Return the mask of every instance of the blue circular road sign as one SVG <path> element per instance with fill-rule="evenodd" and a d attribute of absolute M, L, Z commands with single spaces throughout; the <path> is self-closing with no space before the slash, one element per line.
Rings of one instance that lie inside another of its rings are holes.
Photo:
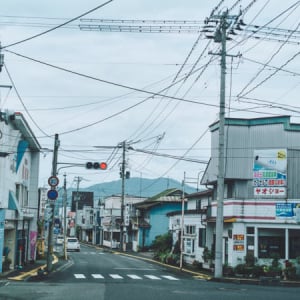
<path fill-rule="evenodd" d="M 52 189 L 48 191 L 47 194 L 48 199 L 52 200 L 56 200 L 58 196 L 58 194 L 57 190 L 53 189 Z"/>

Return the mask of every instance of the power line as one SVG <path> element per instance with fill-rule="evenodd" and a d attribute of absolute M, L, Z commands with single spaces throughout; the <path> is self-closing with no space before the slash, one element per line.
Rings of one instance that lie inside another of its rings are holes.
<path fill-rule="evenodd" d="M 1 49 L 3 49 L 17 45 L 23 43 L 41 36 L 51 32 L 64 26 L 67 25 L 72 22 L 81 18 L 86 15 L 91 13 L 108 4 L 114 0 L 108 0 L 108 1 L 80 15 L 65 22 L 50 29 L 42 32 L 33 36 L 27 38 L 17 42 L 1 47 Z"/>

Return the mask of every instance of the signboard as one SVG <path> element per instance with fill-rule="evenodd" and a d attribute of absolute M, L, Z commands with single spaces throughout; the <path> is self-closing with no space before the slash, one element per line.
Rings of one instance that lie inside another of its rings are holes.
<path fill-rule="evenodd" d="M 287 175 L 287 149 L 263 149 L 261 150 L 254 150 L 253 178 L 254 194 L 255 196 L 282 197 L 286 197 Z"/>
<path fill-rule="evenodd" d="M 233 237 L 233 250 L 236 251 L 244 251 L 244 241 L 245 237 L 244 234 L 234 234 Z"/>
<path fill-rule="evenodd" d="M 285 203 L 276 203 L 276 217 L 279 218 L 287 218 L 294 219 L 298 224 L 300 221 L 300 203 L 287 203 L 283 202 Z"/>

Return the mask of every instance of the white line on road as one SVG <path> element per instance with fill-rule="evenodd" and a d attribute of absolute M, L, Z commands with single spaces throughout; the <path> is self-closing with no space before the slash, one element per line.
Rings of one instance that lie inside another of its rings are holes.
<path fill-rule="evenodd" d="M 123 267 L 125 268 L 113 268 L 116 270 L 132 270 L 147 271 L 154 271 L 157 269 L 151 268 L 127 268 Z"/>
<path fill-rule="evenodd" d="M 96 279 L 103 279 L 104 277 L 100 274 L 92 274 L 92 277 Z"/>
<path fill-rule="evenodd" d="M 132 274 L 128 274 L 127 276 L 132 279 L 138 279 L 138 280 L 142 279 L 140 276 Z"/>
<path fill-rule="evenodd" d="M 162 279 L 158 277 L 153 275 L 145 275 L 145 277 L 146 277 L 153 280 L 160 280 Z"/>
<path fill-rule="evenodd" d="M 164 278 L 171 280 L 180 280 L 172 276 L 161 276 Z"/>
<path fill-rule="evenodd" d="M 74 274 L 75 278 L 78 279 L 85 279 L 86 278 L 84 274 Z"/>
<path fill-rule="evenodd" d="M 123 277 L 117 274 L 110 274 L 108 275 L 114 279 L 123 279 Z"/>

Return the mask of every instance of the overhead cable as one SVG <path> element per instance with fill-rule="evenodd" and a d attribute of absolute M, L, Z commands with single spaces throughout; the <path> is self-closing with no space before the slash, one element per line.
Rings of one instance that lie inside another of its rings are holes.
<path fill-rule="evenodd" d="M 74 21 L 79 19 L 84 16 L 99 9 L 113 1 L 114 0 L 110 0 L 80 15 L 65 22 L 61 24 L 47 30 L 35 35 L 11 44 L 1 47 L 1 49 L 3 49 L 17 45 L 28 41 L 46 34 L 51 32 L 64 26 Z"/>

